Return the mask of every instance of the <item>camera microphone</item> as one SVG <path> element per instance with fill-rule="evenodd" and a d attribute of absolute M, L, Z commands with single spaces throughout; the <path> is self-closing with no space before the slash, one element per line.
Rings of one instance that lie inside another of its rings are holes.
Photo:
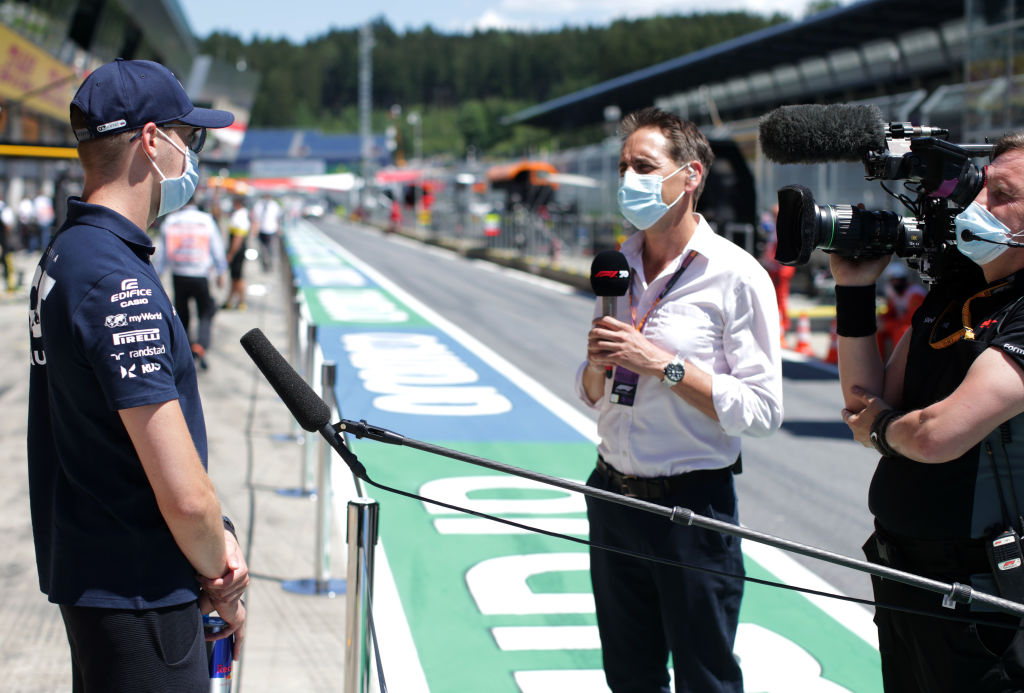
<path fill-rule="evenodd" d="M 886 128 L 880 109 L 873 105 L 859 105 L 837 104 L 827 105 L 811 104 L 782 106 L 763 116 L 759 123 L 759 140 L 765 156 L 773 162 L 784 164 L 811 164 L 838 161 L 861 162 L 870 151 L 878 152 L 887 150 Z"/>
<path fill-rule="evenodd" d="M 961 239 L 967 241 L 976 240 L 992 244 L 1003 245 L 1014 248 L 1024 248 L 1024 243 L 1009 240 L 1005 241 L 999 241 L 981 237 L 975 233 L 968 229 L 964 229 L 961 233 Z"/>

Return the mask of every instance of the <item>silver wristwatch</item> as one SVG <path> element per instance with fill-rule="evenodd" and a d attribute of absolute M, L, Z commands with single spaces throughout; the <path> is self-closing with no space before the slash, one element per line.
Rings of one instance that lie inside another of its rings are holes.
<path fill-rule="evenodd" d="M 677 354 L 672 361 L 664 367 L 662 382 L 668 386 L 671 387 L 679 383 L 684 378 L 685 372 L 685 366 Z"/>

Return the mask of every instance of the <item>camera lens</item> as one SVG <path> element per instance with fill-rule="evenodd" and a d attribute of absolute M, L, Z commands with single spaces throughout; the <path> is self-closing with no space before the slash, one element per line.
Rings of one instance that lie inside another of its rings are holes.
<path fill-rule="evenodd" d="M 894 252 L 901 257 L 917 255 L 921 252 L 922 235 L 917 219 L 906 219 L 891 211 L 865 210 L 849 205 L 817 205 L 810 190 L 804 186 L 790 185 L 778 190 L 779 212 L 777 223 L 777 243 L 776 260 L 785 265 L 806 264 L 815 248 L 853 259 L 866 259 Z"/>

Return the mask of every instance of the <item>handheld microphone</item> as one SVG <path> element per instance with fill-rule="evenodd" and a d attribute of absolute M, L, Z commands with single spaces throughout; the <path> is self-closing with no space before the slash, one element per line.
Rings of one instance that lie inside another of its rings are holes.
<path fill-rule="evenodd" d="M 873 151 L 878 152 L 887 150 L 886 128 L 880 109 L 873 105 L 829 104 L 782 106 L 763 116 L 759 123 L 759 139 L 763 152 L 769 160 L 783 164 L 801 163 L 810 164 L 838 161 L 862 162 L 866 154 Z"/>
<path fill-rule="evenodd" d="M 330 423 L 331 411 L 327 404 L 313 390 L 291 366 L 258 328 L 254 328 L 241 337 L 240 341 L 242 346 L 276 392 L 284 402 L 295 419 L 307 432 L 318 432 Z"/>
<path fill-rule="evenodd" d="M 592 261 L 590 279 L 592 289 L 596 295 L 602 297 L 602 316 L 614 315 L 615 302 L 617 297 L 625 295 L 629 289 L 630 277 L 629 265 L 625 257 L 620 251 L 608 250 L 597 254 Z"/>
<path fill-rule="evenodd" d="M 614 315 L 615 309 L 616 298 L 626 294 L 629 289 L 630 281 L 630 272 L 628 262 L 621 252 L 614 250 L 606 250 L 597 254 L 592 261 L 590 280 L 595 295 L 602 297 L 602 316 Z M 611 378 L 613 369 L 609 366 L 605 370 L 605 378 Z"/>

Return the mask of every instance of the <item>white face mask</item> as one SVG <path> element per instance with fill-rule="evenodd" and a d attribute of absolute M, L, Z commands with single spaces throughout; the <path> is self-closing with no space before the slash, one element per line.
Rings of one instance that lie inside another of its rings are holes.
<path fill-rule="evenodd" d="M 158 128 L 156 132 L 169 142 L 176 149 L 186 155 L 186 165 L 185 170 L 181 175 L 174 178 L 167 178 L 156 164 L 154 160 L 146 153 L 151 162 L 161 177 L 161 195 L 160 204 L 157 216 L 162 216 L 183 207 L 194 195 L 199 180 L 198 163 L 198 156 L 188 148 L 183 149 Z"/>
<path fill-rule="evenodd" d="M 976 202 L 972 203 L 954 219 L 956 231 L 956 242 L 958 250 L 969 259 L 979 265 L 987 264 L 997 258 L 1009 247 L 1007 243 L 1012 242 L 1013 232 L 986 208 Z M 970 231 L 974 237 L 967 239 L 962 238 L 964 231 Z"/>
<path fill-rule="evenodd" d="M 662 183 L 683 170 L 691 168 L 688 163 L 666 176 L 655 174 L 638 174 L 627 169 L 621 179 L 617 197 L 620 212 L 632 225 L 641 230 L 648 229 L 664 216 L 685 194 L 685 188 L 671 204 L 666 204 L 662 198 Z"/>

